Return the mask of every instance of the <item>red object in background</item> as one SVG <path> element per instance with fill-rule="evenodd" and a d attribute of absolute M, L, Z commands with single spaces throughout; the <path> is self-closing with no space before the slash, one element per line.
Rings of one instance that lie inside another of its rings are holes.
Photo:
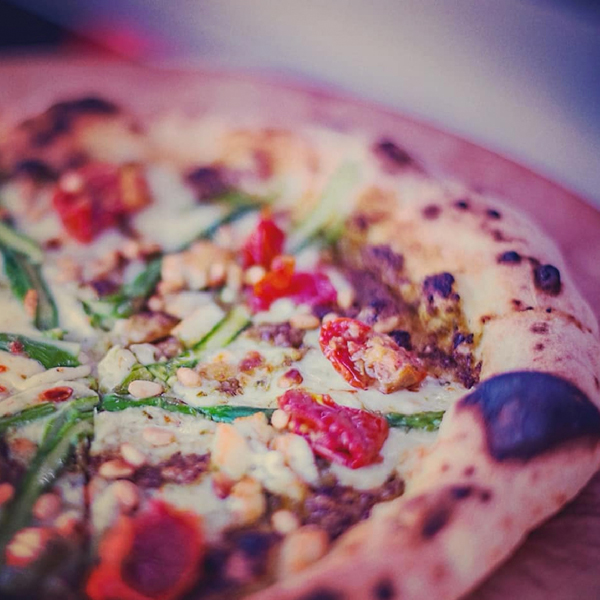
<path fill-rule="evenodd" d="M 262 216 L 255 229 L 250 235 L 246 241 L 242 250 L 242 263 L 245 268 L 255 265 L 260 265 L 269 269 L 274 258 L 282 253 L 285 239 L 284 233 L 276 224 L 272 218 Z"/>
<path fill-rule="evenodd" d="M 306 303 L 312 306 L 321 306 L 335 303 L 337 296 L 336 291 L 326 275 L 322 273 L 295 272 L 295 261 L 293 257 L 283 255 L 277 257 L 272 261 L 271 268 L 260 281 L 255 284 L 249 293 L 249 304 L 254 311 L 267 310 L 274 301 L 283 298 L 289 298 L 298 304 Z"/>
<path fill-rule="evenodd" d="M 103 163 L 92 163 L 63 176 L 56 189 L 53 198 L 53 204 L 58 213 L 65 228 L 71 237 L 83 243 L 89 243 L 103 231 L 116 225 L 120 218 L 137 211 L 150 203 L 146 183 L 140 168 L 136 165 L 117 166 Z"/>
<path fill-rule="evenodd" d="M 389 426 L 384 417 L 364 410 L 338 405 L 327 394 L 315 395 L 302 390 L 290 390 L 278 399 L 279 407 L 290 416 L 290 428 L 297 434 L 306 438 L 313 449 L 318 455 L 353 469 L 381 462 L 380 451 L 388 436 Z"/>

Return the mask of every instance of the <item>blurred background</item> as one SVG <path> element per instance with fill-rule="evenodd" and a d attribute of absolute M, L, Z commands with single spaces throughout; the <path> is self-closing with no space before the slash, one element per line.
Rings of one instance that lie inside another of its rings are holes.
<path fill-rule="evenodd" d="M 295 80 L 334 88 L 386 105 L 460 135 L 532 167 L 600 206 L 600 1 L 581 0 L 293 0 L 15 0 L 11 3 L 0 0 L 0 50 L 5 61 L 26 55 L 102 54 L 157 66 L 229 68 L 268 72 Z"/>

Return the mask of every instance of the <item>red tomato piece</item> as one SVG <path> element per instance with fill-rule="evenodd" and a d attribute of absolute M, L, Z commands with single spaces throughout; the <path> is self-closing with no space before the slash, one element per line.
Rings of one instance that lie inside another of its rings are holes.
<path fill-rule="evenodd" d="M 298 304 L 305 303 L 315 306 L 331 304 L 335 302 L 337 295 L 335 289 L 325 274 L 321 273 L 294 272 L 295 261 L 293 257 L 283 255 L 277 257 L 273 260 L 271 270 L 259 281 L 254 285 L 249 294 L 249 300 L 251 307 L 254 311 L 267 310 L 274 301 L 283 298 L 289 298 Z"/>
<path fill-rule="evenodd" d="M 255 265 L 260 265 L 269 269 L 274 258 L 282 254 L 285 238 L 285 234 L 270 217 L 263 216 L 255 229 L 250 235 L 246 241 L 242 249 L 242 263 L 245 268 Z"/>
<path fill-rule="evenodd" d="M 67 232 L 75 239 L 83 243 L 89 243 L 104 230 L 116 225 L 120 217 L 130 214 L 146 206 L 149 201 L 148 191 L 140 168 L 135 165 L 118 166 L 101 163 L 92 163 L 65 175 L 59 184 L 53 196 L 53 204 Z"/>
<path fill-rule="evenodd" d="M 58 387 L 52 388 L 40 393 L 38 397 L 39 397 L 40 401 L 47 402 L 62 402 L 70 398 L 73 393 L 73 389 L 69 387 L 65 386 L 60 386 Z"/>
<path fill-rule="evenodd" d="M 204 556 L 205 546 L 197 517 L 190 513 L 181 511 L 161 501 L 154 501 L 144 512 L 134 518 L 123 516 L 105 536 L 99 546 L 100 563 L 92 573 L 87 583 L 86 592 L 92 600 L 176 600 L 192 587 L 200 574 L 200 563 Z"/>
<path fill-rule="evenodd" d="M 313 395 L 303 390 L 289 390 L 278 399 L 279 407 L 290 416 L 289 426 L 292 431 L 306 438 L 315 453 L 323 457 L 353 469 L 381 462 L 380 451 L 388 436 L 389 426 L 384 417 L 364 410 L 337 405 L 328 394 Z"/>
<path fill-rule="evenodd" d="M 362 322 L 349 318 L 340 318 L 329 321 L 322 326 L 320 336 L 320 346 L 325 356 L 351 386 L 364 389 L 372 386 L 387 394 L 399 389 L 416 388 L 425 377 L 426 372 L 418 357 L 401 347 L 389 336 L 378 333 Z"/>

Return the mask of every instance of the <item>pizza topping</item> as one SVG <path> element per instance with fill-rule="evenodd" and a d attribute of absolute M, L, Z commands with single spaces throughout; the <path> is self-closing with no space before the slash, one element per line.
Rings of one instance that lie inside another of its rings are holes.
<path fill-rule="evenodd" d="M 52 402 L 56 403 L 65 401 L 71 397 L 73 393 L 73 389 L 71 387 L 63 386 L 52 388 L 40 393 L 39 396 L 40 401 L 45 402 Z"/>
<path fill-rule="evenodd" d="M 388 423 L 382 416 L 359 409 L 337 405 L 328 394 L 314 395 L 302 390 L 290 390 L 278 398 L 279 408 L 290 415 L 289 427 L 292 431 L 306 438 L 314 451 L 318 455 L 353 469 L 376 463 L 381 460 L 380 451 L 388 435 Z"/>
<path fill-rule="evenodd" d="M 262 323 L 255 325 L 248 330 L 248 336 L 268 342 L 276 346 L 282 347 L 301 348 L 305 334 L 303 330 L 293 328 L 289 322 L 281 322 L 279 323 Z"/>
<path fill-rule="evenodd" d="M 282 254 L 285 238 L 283 231 L 279 228 L 271 217 L 263 216 L 252 233 L 246 241 L 241 251 L 242 255 L 242 263 L 245 268 L 255 265 L 263 266 L 265 269 L 269 269 L 274 258 Z"/>
<path fill-rule="evenodd" d="M 257 282 L 249 292 L 249 304 L 254 311 L 267 310 L 274 301 L 283 298 L 289 298 L 298 304 L 305 303 L 315 306 L 332 305 L 336 301 L 337 293 L 326 275 L 322 273 L 296 272 L 294 257 L 282 255 L 277 257 L 272 261 L 271 270 L 266 273 L 264 277 Z"/>
<path fill-rule="evenodd" d="M 521 255 L 515 251 L 507 251 L 497 257 L 497 262 L 504 264 L 519 264 L 522 259 Z"/>
<path fill-rule="evenodd" d="M 89 243 L 106 229 L 113 227 L 124 217 L 141 209 L 148 205 L 150 201 L 145 180 L 140 168 L 136 165 L 131 164 L 120 167 L 103 163 L 92 163 L 64 175 L 61 179 L 53 197 L 53 204 L 66 230 L 73 238 L 82 243 Z"/>
<path fill-rule="evenodd" d="M 313 489 L 303 504 L 303 523 L 316 524 L 327 532 L 331 540 L 335 539 L 356 523 L 367 518 L 375 504 L 391 500 L 402 495 L 405 487 L 404 481 L 396 475 L 392 475 L 381 487 L 369 490 L 356 490 L 349 486 L 344 486 L 337 484 L 325 484 Z"/>
<path fill-rule="evenodd" d="M 321 328 L 320 344 L 324 354 L 340 374 L 354 387 L 365 389 L 372 386 L 387 394 L 400 389 L 417 387 L 426 376 L 426 372 L 418 358 L 397 344 L 390 336 L 378 333 L 362 322 L 347 318 L 332 319 Z"/>
<path fill-rule="evenodd" d="M 200 575 L 200 563 L 204 555 L 204 543 L 199 522 L 195 516 L 178 510 L 163 502 L 154 501 L 143 513 L 135 517 L 123 516 L 101 541 L 99 553 L 101 561 L 89 578 L 86 591 L 92 600 L 174 600 L 191 588 Z"/>
<path fill-rule="evenodd" d="M 560 274 L 559 270 L 555 266 L 548 264 L 543 265 L 538 265 L 534 270 L 534 278 L 535 286 L 542 291 L 554 296 L 558 295 L 560 293 L 562 286 Z"/>

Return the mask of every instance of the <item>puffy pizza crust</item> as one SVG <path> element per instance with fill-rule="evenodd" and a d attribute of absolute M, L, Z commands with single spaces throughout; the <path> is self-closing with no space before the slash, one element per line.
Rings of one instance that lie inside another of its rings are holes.
<path fill-rule="evenodd" d="M 499 458 L 490 446 L 490 429 L 498 423 L 459 401 L 444 418 L 438 439 L 402 498 L 376 507 L 371 518 L 346 533 L 324 559 L 300 575 L 252 596 L 252 600 L 316 599 L 408 599 L 449 600 L 464 595 L 512 553 L 530 531 L 570 501 L 600 467 L 600 432 L 593 430 L 562 442 L 551 424 L 539 425 L 549 445 L 531 455 Z M 592 312 L 573 285 L 558 250 L 537 227 L 522 215 L 494 200 L 446 188 L 445 193 L 422 194 L 423 202 L 391 208 L 383 221 L 369 231 L 369 242 L 389 244 L 405 256 L 407 270 L 415 279 L 444 270 L 453 273 L 471 330 L 478 334 L 475 353 L 482 362 L 481 381 L 516 371 L 539 371 L 563 377 L 579 388 L 596 407 L 600 407 L 600 346 L 597 323 Z M 536 288 L 532 268 L 536 262 L 555 265 L 561 272 L 562 290 L 555 296 Z M 512 249 L 525 258 L 518 266 L 498 263 L 497 256 Z M 433 205 L 440 209 L 436 219 L 423 218 L 423 208 Z M 514 410 L 525 410 L 526 397 Z"/>

